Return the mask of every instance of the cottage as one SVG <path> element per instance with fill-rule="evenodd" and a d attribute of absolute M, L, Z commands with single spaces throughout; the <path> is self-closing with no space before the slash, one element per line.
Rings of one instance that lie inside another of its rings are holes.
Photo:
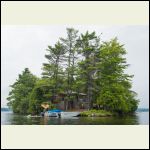
<path fill-rule="evenodd" d="M 54 106 L 58 109 L 65 110 L 72 110 L 87 109 L 89 108 L 89 103 L 86 98 L 86 94 L 82 93 L 72 92 L 68 93 L 61 93 L 57 95 L 54 96 L 56 97 L 51 97 L 50 101 L 51 101 Z"/>

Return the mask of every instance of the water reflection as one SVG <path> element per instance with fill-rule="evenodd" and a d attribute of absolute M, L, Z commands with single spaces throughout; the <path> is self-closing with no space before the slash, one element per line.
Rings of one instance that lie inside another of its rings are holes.
<path fill-rule="evenodd" d="M 50 117 L 33 117 L 29 118 L 25 116 L 13 114 L 12 112 L 2 112 L 1 115 L 1 124 L 10 125 L 10 124 L 15 125 L 132 125 L 145 124 L 149 124 L 149 112 L 138 112 L 132 115 L 123 117 L 64 117 L 60 118 Z"/>

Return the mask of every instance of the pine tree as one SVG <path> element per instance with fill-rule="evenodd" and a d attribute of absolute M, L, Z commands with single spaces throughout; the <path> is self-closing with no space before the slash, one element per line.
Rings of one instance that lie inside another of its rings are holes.
<path fill-rule="evenodd" d="M 93 107 L 92 106 L 94 99 L 93 100 L 94 94 L 94 87 L 95 81 L 94 77 L 96 72 L 97 72 L 96 64 L 99 60 L 98 53 L 99 53 L 100 41 L 99 37 L 97 37 L 95 32 L 90 33 L 87 31 L 84 36 L 82 33 L 78 40 L 79 53 L 81 53 L 83 57 L 83 58 L 79 63 L 79 72 L 80 84 L 85 87 L 84 91 L 87 95 L 87 99 L 89 103 L 89 109 Z"/>
<path fill-rule="evenodd" d="M 53 85 L 53 86 L 52 90 L 53 96 L 52 100 L 54 100 L 56 96 L 59 92 L 61 89 L 62 85 L 61 83 L 63 79 L 63 60 L 65 52 L 66 52 L 64 46 L 61 44 L 63 43 L 57 42 L 54 47 L 50 46 L 49 45 L 47 51 L 50 52 L 46 55 L 44 56 L 48 59 L 48 63 L 44 63 L 43 66 L 43 74 L 42 72 L 43 78 L 49 78 L 49 79 Z"/>
<path fill-rule="evenodd" d="M 66 83 L 65 85 L 66 89 L 65 87 L 67 94 L 67 96 L 65 100 L 66 100 L 66 109 L 68 108 L 67 103 L 68 100 L 73 100 L 74 97 L 72 97 L 72 93 L 74 89 L 73 89 L 75 82 L 76 71 L 77 57 L 77 49 L 76 45 L 78 36 L 78 31 L 72 28 L 67 28 L 67 37 L 65 38 L 60 38 L 60 40 L 61 40 L 64 47 L 66 51 L 66 53 L 64 59 L 67 62 L 66 65 L 65 71 L 66 75 Z"/>

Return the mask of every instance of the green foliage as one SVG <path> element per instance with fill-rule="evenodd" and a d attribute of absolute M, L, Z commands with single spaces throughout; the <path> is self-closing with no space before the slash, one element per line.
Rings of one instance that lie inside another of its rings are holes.
<path fill-rule="evenodd" d="M 55 45 L 54 47 L 50 46 L 48 46 L 47 52 L 49 53 L 45 55 L 45 58 L 50 62 L 48 63 L 44 63 L 43 66 L 43 73 L 42 73 L 44 77 L 51 77 L 55 79 L 56 81 L 58 76 L 58 75 L 62 73 L 62 68 L 60 63 L 61 63 L 65 53 L 65 47 L 58 41 Z"/>
<path fill-rule="evenodd" d="M 83 88 L 84 87 L 82 92 L 86 93 L 88 102 L 89 102 L 89 108 L 91 108 L 94 100 L 93 98 L 95 97 L 94 95 L 95 85 L 95 81 L 94 77 L 97 70 L 96 65 L 96 64 L 99 60 L 98 54 L 99 54 L 100 43 L 100 39 L 96 34 L 95 32 L 89 33 L 88 31 L 83 35 L 82 33 L 78 40 L 77 46 L 79 47 L 78 50 L 81 55 L 82 53 L 82 55 L 84 59 L 79 62 L 78 65 L 79 65 L 78 72 L 78 83 L 82 83 Z M 81 86 L 81 85 L 82 84 L 78 85 Z"/>
<path fill-rule="evenodd" d="M 95 112 L 96 116 L 102 115 L 104 114 L 108 115 L 107 112 L 110 112 L 122 114 L 133 112 L 137 109 L 139 101 L 136 98 L 136 93 L 131 90 L 132 86 L 131 82 L 133 76 L 125 73 L 125 69 L 130 65 L 128 65 L 124 56 L 126 53 L 124 46 L 119 43 L 116 38 L 109 41 L 101 43 L 100 37 L 96 35 L 96 32 L 89 33 L 88 31 L 84 34 L 78 35 L 78 31 L 72 28 L 67 28 L 67 38 L 60 38 L 58 42 L 53 46 L 48 46 L 46 55 L 47 63 L 44 63 L 43 66 L 42 78 L 37 78 L 30 73 L 29 69 L 26 68 L 13 85 L 11 85 L 11 90 L 9 94 L 8 101 L 8 106 L 12 107 L 12 108 L 15 113 L 26 114 L 28 113 L 35 114 L 39 113 L 44 110 L 41 106 L 42 103 L 49 103 L 50 107 L 54 109 L 54 105 L 52 104 L 53 100 L 57 101 L 56 97 L 61 93 L 67 93 L 67 96 L 65 98 L 66 110 L 67 108 L 67 101 L 73 101 L 81 93 L 86 93 L 86 98 L 89 103 L 89 109 L 92 109 L 95 104 L 99 110 Z M 96 110 L 93 110 L 89 112 L 84 112 L 83 115 L 90 115 L 87 113 L 92 113 Z M 76 96 L 71 94 L 75 91 L 78 95 Z"/>
<path fill-rule="evenodd" d="M 80 115 L 82 117 L 104 117 L 116 115 L 111 112 L 104 110 L 97 110 L 91 109 L 93 110 L 85 111 L 81 112 Z"/>
<path fill-rule="evenodd" d="M 28 68 L 25 68 L 25 69 L 22 74 L 19 75 L 19 77 L 13 85 L 11 85 L 12 90 L 9 93 L 9 97 L 6 99 L 10 102 L 8 102 L 8 106 L 10 106 L 15 113 L 25 114 L 29 113 L 27 112 L 29 107 L 30 93 L 31 93 L 37 79 L 34 75 L 31 74 Z"/>
<path fill-rule="evenodd" d="M 78 53 L 77 54 L 78 47 L 75 45 L 77 45 L 78 31 L 72 28 L 67 28 L 67 37 L 65 38 L 60 38 L 60 39 L 62 42 L 63 46 L 64 46 L 66 51 L 65 55 L 66 61 L 65 76 L 64 85 L 63 83 L 66 93 L 67 93 L 66 100 L 66 101 L 71 100 L 73 100 L 73 97 L 71 95 L 74 90 L 75 90 L 74 87 L 75 82 L 76 72 Z"/>
<path fill-rule="evenodd" d="M 103 43 L 100 50 L 100 54 L 99 56 L 101 59 L 97 66 L 98 67 L 100 71 L 98 80 L 100 88 L 99 92 L 99 96 L 97 98 L 97 104 L 103 106 L 104 109 L 114 111 L 120 113 L 125 113 L 132 112 L 136 110 L 138 105 L 138 100 L 136 100 L 135 96 L 137 95 L 131 91 L 131 80 L 132 76 L 130 76 L 124 73 L 124 71 L 127 67 L 126 60 L 123 56 L 126 52 L 122 45 L 118 43 L 116 38 L 108 42 Z"/>
<path fill-rule="evenodd" d="M 64 73 L 63 71 L 62 64 L 65 52 L 66 52 L 65 48 L 61 42 L 60 44 L 59 40 L 55 45 L 54 47 L 50 46 L 48 46 L 48 50 L 47 48 L 48 54 L 44 56 L 48 59 L 48 63 L 44 63 L 43 66 L 43 74 L 42 72 L 43 78 L 47 78 L 49 80 L 47 80 L 51 87 L 50 86 L 51 93 L 52 98 L 53 96 L 53 100 L 57 94 L 61 91 L 63 79 L 62 77 Z M 42 98 L 46 98 L 50 97 L 49 93 L 47 93 L 43 95 L 44 97 Z M 46 89 L 44 90 L 48 90 L 47 88 L 48 88 L 47 86 Z"/>
<path fill-rule="evenodd" d="M 37 80 L 37 81 L 30 95 L 29 109 L 29 113 L 35 113 L 33 114 L 39 113 L 44 109 L 41 106 L 42 103 L 46 101 L 51 101 L 52 99 L 51 100 L 53 89 L 53 79 L 52 81 L 47 78 L 45 78 L 41 79 Z"/>

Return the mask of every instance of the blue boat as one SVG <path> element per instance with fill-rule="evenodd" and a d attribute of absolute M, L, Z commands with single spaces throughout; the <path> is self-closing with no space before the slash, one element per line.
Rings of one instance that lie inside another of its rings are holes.
<path fill-rule="evenodd" d="M 54 110 L 49 110 L 49 112 L 62 112 L 62 110 L 56 109 L 52 109 Z"/>
<path fill-rule="evenodd" d="M 48 110 L 47 113 L 46 111 L 44 115 L 48 117 L 61 117 L 61 113 L 62 111 L 58 109 L 54 109 L 52 110 Z"/>

